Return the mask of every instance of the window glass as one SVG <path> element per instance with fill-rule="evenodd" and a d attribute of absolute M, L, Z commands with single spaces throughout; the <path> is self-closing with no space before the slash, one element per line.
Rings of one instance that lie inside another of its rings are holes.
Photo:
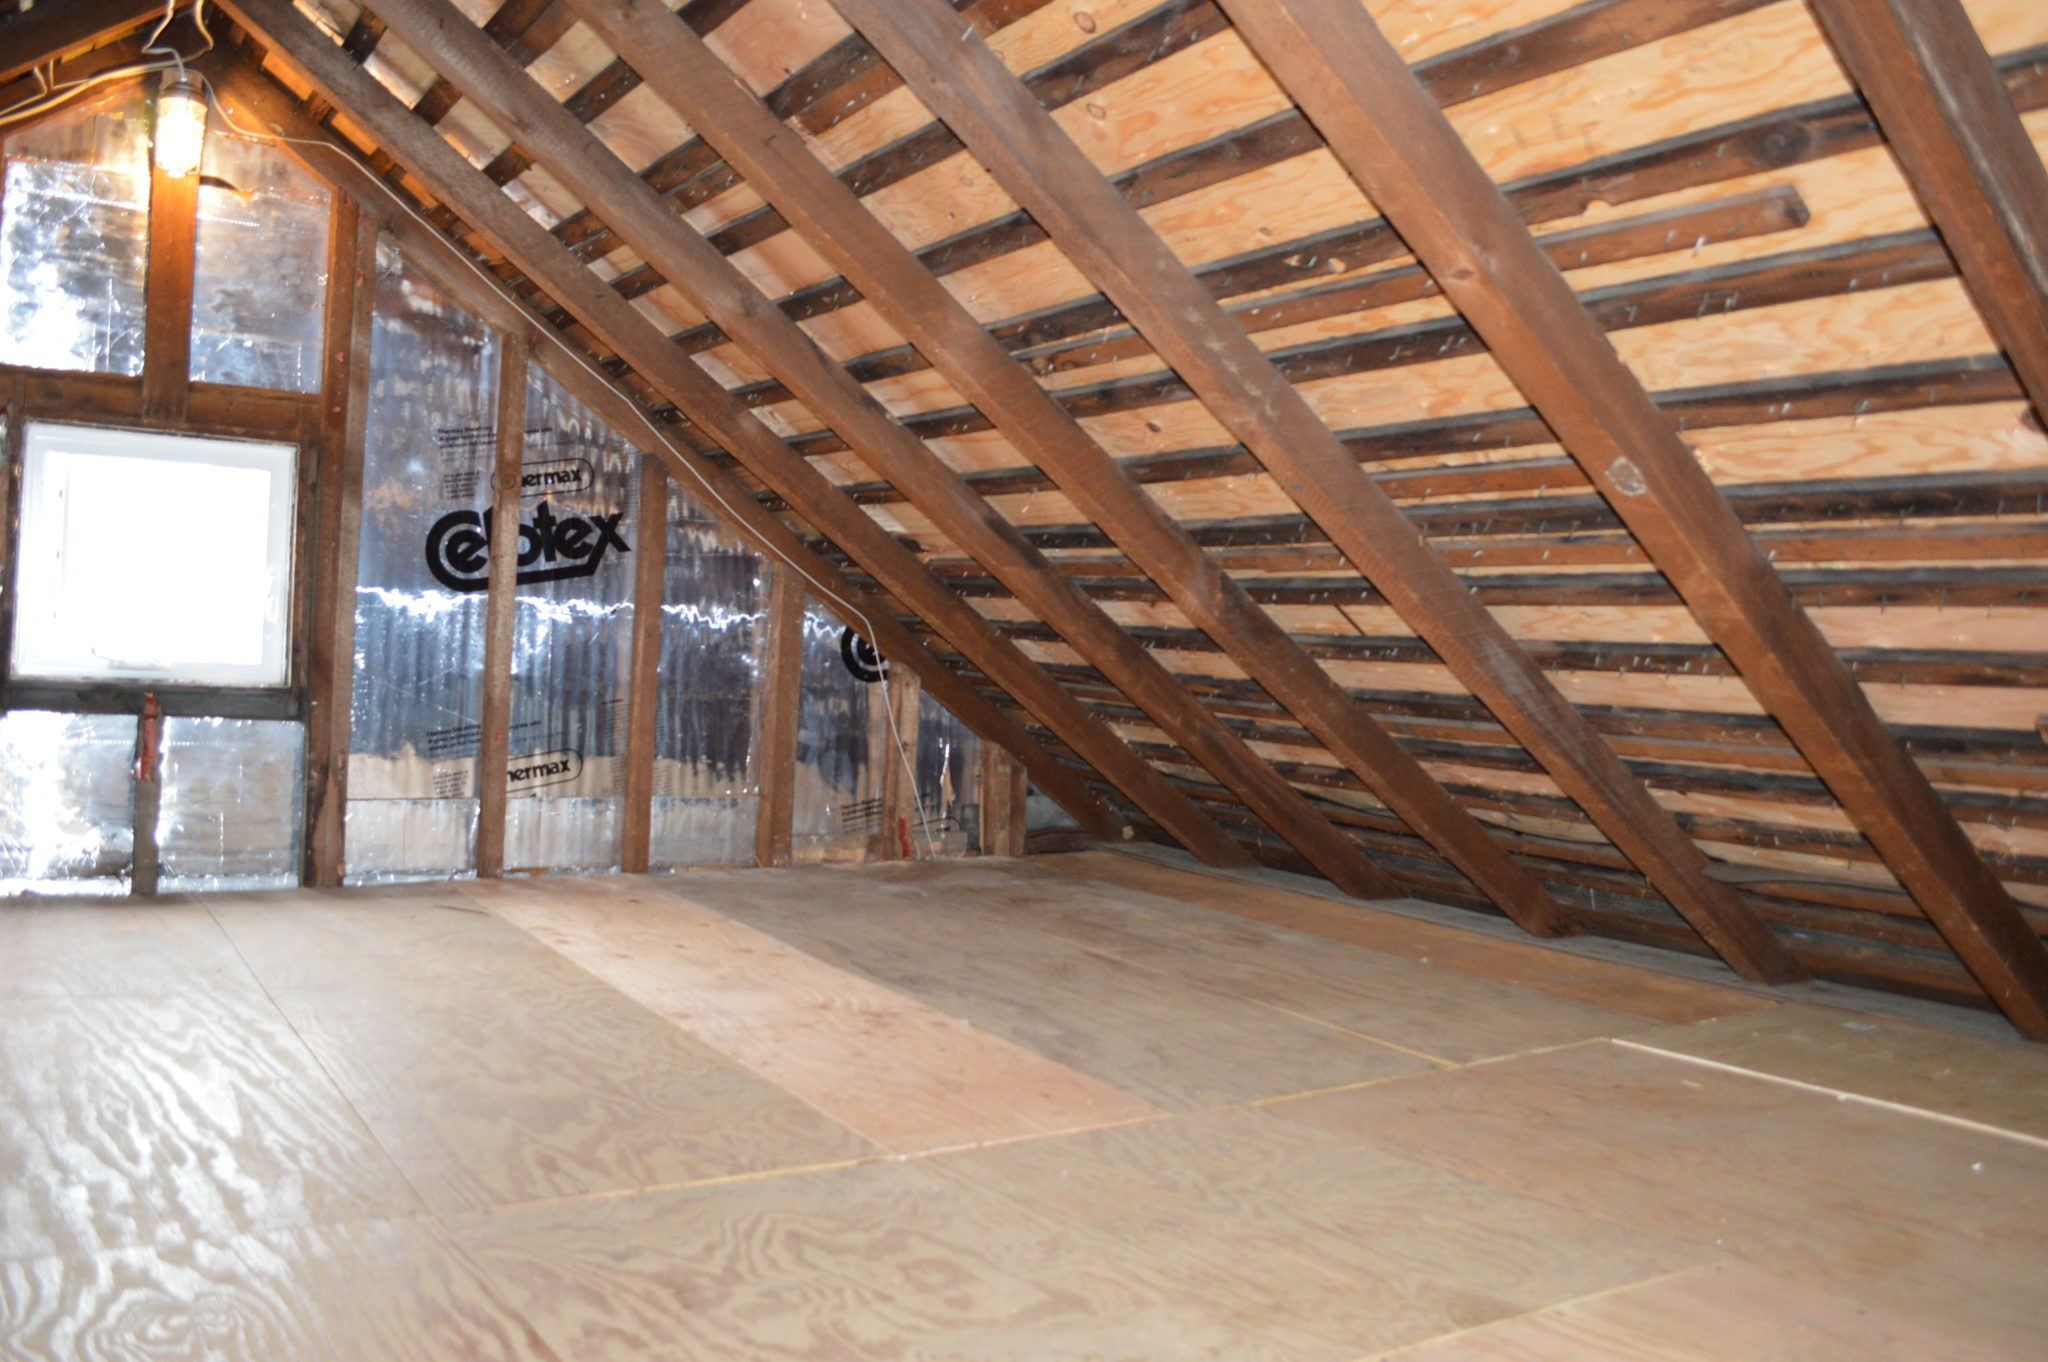
<path fill-rule="evenodd" d="M 288 680 L 288 628 L 295 451 L 289 446 L 37 423 L 28 426 L 25 450 L 13 665 L 15 676 L 254 686 L 280 686 Z"/>
<path fill-rule="evenodd" d="M 229 135 L 216 122 L 207 137 L 198 200 L 191 363 L 193 380 L 303 392 L 316 392 L 320 384 L 330 211 L 328 190 L 275 145 Z"/>
<path fill-rule="evenodd" d="M 40 368 L 138 375 L 143 365 L 145 285 L 150 178 L 147 95 L 138 82 L 83 101 L 9 137 L 0 200 L 0 362 Z"/>

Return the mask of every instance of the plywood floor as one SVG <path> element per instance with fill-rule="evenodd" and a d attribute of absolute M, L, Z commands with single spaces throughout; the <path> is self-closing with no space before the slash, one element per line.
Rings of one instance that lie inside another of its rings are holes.
<path fill-rule="evenodd" d="M 1986 1359 L 2048 1356 L 2048 1059 L 2041 1051 L 1665 975 L 1104 852 L 1003 861 L 193 898 L 147 908 L 44 904 L 0 910 L 0 1358 L 13 1359 L 1142 1359 Z"/>

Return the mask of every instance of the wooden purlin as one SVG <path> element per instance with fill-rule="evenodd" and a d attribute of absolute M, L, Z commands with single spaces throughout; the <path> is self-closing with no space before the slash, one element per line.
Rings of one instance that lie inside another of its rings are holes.
<path fill-rule="evenodd" d="M 1075 774 L 904 628 L 883 602 L 858 587 L 778 518 L 762 510 L 743 485 L 684 438 L 657 439 L 653 420 L 623 392 L 598 377 L 598 368 L 554 344 L 540 345 L 535 356 L 548 372 L 646 455 L 661 460 L 690 495 L 704 494 L 713 512 L 778 563 L 800 563 L 819 588 L 824 606 L 849 626 L 869 631 L 884 654 L 915 671 L 931 693 L 980 737 L 1017 755 L 1036 787 L 1096 836 L 1118 838 L 1126 826 Z M 488 276 L 480 263 L 410 212 L 395 206 L 389 189 L 354 147 L 304 117 L 287 91 L 236 54 L 223 50 L 197 62 L 230 115 L 239 122 L 333 149 L 329 155 L 312 156 L 286 141 L 286 152 L 302 158 L 309 170 L 357 198 L 406 252 L 478 315 L 505 334 L 541 332 L 541 320 L 481 281 Z M 285 40 L 301 43 L 312 56 L 301 72 L 327 96 L 346 88 L 382 123 L 402 131 L 405 111 L 287 6 L 268 0 L 228 6 L 231 13 L 277 45 Z M 522 234 L 528 221 L 516 213 L 501 225 Z M 581 278 L 574 268 L 558 271 L 564 283 Z M 488 211 L 493 201 L 477 199 Z"/>
<path fill-rule="evenodd" d="M 1749 978 L 1783 982 L 1804 974 L 1762 922 L 1731 893 L 1703 877 L 1707 860 L 1528 655 L 1430 550 L 1398 507 L 1368 479 L 1306 402 L 990 50 L 930 0 L 834 0 L 835 7 L 875 44 L 1013 198 L 1040 220 L 1067 256 L 1105 292 L 1204 401 L 1416 628 L 1464 684 L 1480 696 L 1722 957 Z"/>
<path fill-rule="evenodd" d="M 731 73 L 706 45 L 664 13 L 616 0 L 571 0 L 614 50 L 632 52 L 645 63 L 653 89 L 715 145 L 767 200 L 855 283 L 892 325 L 935 360 L 950 382 L 984 411 L 1027 458 L 1053 475 L 1188 614 L 1308 727 L 1398 814 L 1532 934 L 1555 935 L 1571 930 L 1568 916 L 1365 710 L 1354 703 L 1145 493 L 1119 474 L 1113 460 L 986 333 L 975 319 Z"/>
<path fill-rule="evenodd" d="M 2040 420 L 2048 424 L 2048 175 L 1980 38 L 1957 0 L 1812 0 L 1821 26 L 1884 130 L 1886 139 L 1957 262 L 1989 329 L 2013 364 Z"/>
<path fill-rule="evenodd" d="M 415 171 L 436 196 L 461 209 L 465 219 L 573 311 L 602 339 L 730 449 L 744 451 L 743 461 L 778 487 L 818 527 L 870 569 L 892 594 L 939 630 L 1088 762 L 1199 852 L 1226 864 L 1243 863 L 1244 853 L 1118 738 L 1075 703 L 1014 645 L 1000 639 L 991 626 L 739 405 L 505 195 L 280 0 L 229 0 L 228 9 L 294 62 L 331 100 L 339 90 L 348 97 L 333 101 Z M 1031 768 L 1033 779 L 1099 835 L 1117 836 L 1123 823 L 1044 749 L 984 706 L 956 714 L 992 740 L 1005 742 Z M 934 662 L 931 669 L 954 695 L 964 692 L 951 672 Z M 876 629 L 890 622 L 876 612 Z M 745 518 L 744 506 L 727 508 Z M 891 628 L 895 641 L 909 636 Z"/>
<path fill-rule="evenodd" d="M 1203 708 L 1139 645 L 962 483 L 940 459 L 888 415 L 747 281 L 569 114 L 535 85 L 444 0 L 376 0 L 375 7 L 396 34 L 435 58 L 483 112 L 533 153 L 538 163 L 600 213 L 640 255 L 661 265 L 682 294 L 736 336 L 755 358 L 792 385 L 812 411 L 841 431 L 866 461 L 911 493 L 917 506 L 1000 577 L 1277 833 L 1348 893 L 1383 898 L 1392 885 L 1308 800 Z"/>
<path fill-rule="evenodd" d="M 2048 951 L 2021 918 L 2010 896 L 1809 617 L 1792 600 L 1713 483 L 1530 236 L 1527 228 L 1362 8 L 1348 0 L 1223 0 L 1242 34 L 1330 142 L 1333 152 L 1387 216 L 1683 597 L 1707 632 L 1724 650 L 1986 991 L 2024 1035 L 2048 1040 Z"/>

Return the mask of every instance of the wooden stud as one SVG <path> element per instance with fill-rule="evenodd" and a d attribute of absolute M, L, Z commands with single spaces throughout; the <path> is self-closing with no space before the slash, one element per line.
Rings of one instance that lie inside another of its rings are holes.
<path fill-rule="evenodd" d="M 736 403 L 558 243 L 282 0 L 226 0 L 225 7 L 273 47 L 288 52 L 307 80 L 369 130 L 529 276 L 537 280 L 655 385 L 665 398 L 695 413 L 701 426 L 738 450 L 813 524 L 858 555 L 919 618 L 940 624 L 976 667 L 1021 700 L 1073 749 L 1167 825 L 1218 859 L 1239 864 L 1245 855 L 1178 793 L 925 569 L 782 442 L 742 412 Z M 725 513 L 784 562 L 801 563 L 847 623 L 867 630 L 887 655 L 907 659 L 948 708 L 988 740 L 1001 742 L 1020 757 L 1042 790 L 1099 836 L 1121 837 L 1127 825 L 1067 766 L 986 701 L 874 602 L 830 568 L 716 465 L 681 446 L 651 440 L 652 445 L 690 485 L 704 487 Z M 647 418 L 618 392 L 591 380 L 582 363 L 548 355 L 593 406 L 635 437 Z M 468 280 L 482 275 L 440 237 L 413 224 L 409 235 L 482 305 L 518 310 Z M 298 126 L 295 107 L 269 82 L 244 70 L 237 83 L 248 103 L 277 123 Z M 378 183 L 350 154 L 329 172 Z M 388 222 L 407 224 L 411 216 L 399 211 Z"/>
<path fill-rule="evenodd" d="M 1435 845 L 1522 926 L 1540 936 L 1570 931 L 1566 913 L 1414 759 L 1210 559 L 1163 507 L 1133 483 L 1060 403 L 1047 394 L 958 301 L 758 99 L 743 87 L 703 42 L 658 9 L 617 0 L 571 0 L 585 19 L 617 50 L 641 53 L 654 88 L 871 301 L 882 317 L 932 360 L 948 380 L 1032 464 L 1044 470 L 1202 628 L 1410 825 Z"/>
<path fill-rule="evenodd" d="M 981 749 L 980 789 L 979 850 L 985 856 L 1022 856 L 1025 852 L 1027 784 L 1023 770 L 1007 753 L 992 745 L 983 745 Z"/>
<path fill-rule="evenodd" d="M 797 393 L 877 470 L 911 492 L 914 502 L 952 538 L 982 561 L 1255 812 L 1340 887 L 1364 897 L 1385 896 L 1392 884 L 1301 794 L 1188 695 L 1153 658 L 976 496 L 944 462 L 900 426 L 747 280 L 591 134 L 444 0 L 381 0 L 374 6 L 394 31 L 422 50 L 434 50 L 444 74 L 563 184 L 601 212 L 626 241 Z M 1218 841 L 1211 849 L 1233 855 Z"/>
<path fill-rule="evenodd" d="M 479 878 L 494 878 L 503 874 L 507 823 L 511 673 L 517 621 L 517 569 L 529 346 L 525 338 L 516 333 L 501 338 L 495 416 L 485 649 L 477 761 L 479 807 L 475 866 Z"/>
<path fill-rule="evenodd" d="M 1108 295 L 1204 402 L 1416 629 L 1467 687 L 1482 697 L 1558 782 L 1640 866 L 1718 954 L 1746 977 L 1777 982 L 1801 978 L 1803 972 L 1762 922 L 1729 891 L 1702 876 L 1707 859 L 1526 653 L 1426 544 L 1398 506 L 1372 483 L 1312 409 L 1167 246 L 1067 137 L 995 55 L 933 0 L 832 0 L 841 13 L 876 46 L 1012 197 L 1043 224 L 1060 248 Z M 1434 101 L 1420 94 L 1432 117 L 1443 118 Z"/>
<path fill-rule="evenodd" d="M 535 351 L 535 362 L 647 456 L 658 460 L 736 532 L 785 572 L 790 561 L 803 564 L 824 608 L 850 627 L 873 630 L 884 653 L 917 674 L 925 688 L 986 743 L 1033 754 L 1030 774 L 1054 781 L 1047 795 L 1099 835 L 1114 835 L 1122 826 L 1069 771 L 1026 734 L 1025 730 L 928 650 L 883 607 L 760 505 L 752 493 L 678 434 L 670 440 L 657 437 L 655 420 L 565 345 L 547 344 Z M 536 330 L 542 320 L 490 282 L 481 265 L 393 202 L 393 194 L 367 165 L 330 130 L 311 123 L 283 88 L 233 54 L 215 53 L 196 61 L 233 117 L 244 124 L 269 127 L 300 141 L 283 143 L 287 153 L 342 192 L 362 195 L 385 233 L 444 290 L 500 332 Z M 329 153 L 315 158 L 301 149 L 310 144 Z M 218 391 L 209 385 L 194 395 L 201 398 Z M 101 379 L 107 376 L 69 375 L 70 380 Z M 138 381 L 120 380 L 138 393 Z"/>
<path fill-rule="evenodd" d="M 918 749 L 920 689 L 914 676 L 903 676 L 867 688 L 870 719 L 870 753 L 880 754 L 879 813 L 870 853 L 880 860 L 914 859 L 923 852 L 925 830 L 920 824 L 918 800 L 913 797 L 911 774 L 905 768 L 906 759 L 914 766 Z"/>
<path fill-rule="evenodd" d="M 335 192 L 330 229 L 330 267 L 323 346 L 324 361 L 318 443 L 319 494 L 312 524 L 315 558 L 312 600 L 308 616 L 306 816 L 302 881 L 311 887 L 338 887 L 346 870 L 345 819 L 351 730 L 357 574 L 378 234 L 351 195 Z"/>
<path fill-rule="evenodd" d="M 1812 0 L 1823 30 L 1874 113 L 1914 190 L 1955 257 L 1985 323 L 2014 366 L 2038 416 L 2048 423 L 2048 173 L 1968 15 L 1958 0 Z"/>
<path fill-rule="evenodd" d="M 1529 235 L 1527 229 L 1363 9 L 1348 0 L 1222 0 L 1242 34 L 1321 129 L 1338 158 L 1387 216 L 1686 601 L 1710 637 L 1722 648 L 1986 991 L 2025 1035 L 2048 1040 L 2048 950 L 2027 926 L 2005 889 L 1809 617 L 1793 601 L 1718 489 Z"/>
<path fill-rule="evenodd" d="M 154 417 L 176 421 L 184 416 L 188 404 L 199 176 L 171 177 L 152 166 L 145 299 L 145 355 L 143 375 L 143 412 Z"/>
<path fill-rule="evenodd" d="M 800 692 L 805 596 L 801 580 L 779 564 L 772 571 L 755 751 L 759 801 L 755 856 L 757 866 L 788 866 L 792 857 L 796 742 Z"/>
<path fill-rule="evenodd" d="M 16 599 L 17 549 L 20 542 L 20 504 L 26 431 L 29 418 L 28 381 L 24 374 L 3 375 L 6 381 L 5 428 L 0 437 L 0 505 L 0 715 L 11 709 L 12 677 L 11 661 Z"/>
<path fill-rule="evenodd" d="M 655 458 L 643 457 L 639 485 L 628 706 L 620 856 L 623 873 L 644 873 L 649 869 L 657 718 L 659 709 L 662 606 L 664 602 L 669 493 L 668 471 Z"/>

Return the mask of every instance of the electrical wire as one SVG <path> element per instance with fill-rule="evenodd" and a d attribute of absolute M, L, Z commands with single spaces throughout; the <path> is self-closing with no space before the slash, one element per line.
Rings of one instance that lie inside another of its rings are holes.
<path fill-rule="evenodd" d="M 552 328 L 537 324 L 535 329 L 599 383 L 613 390 L 647 433 L 668 450 L 714 503 L 721 507 L 735 523 L 744 524 L 744 519 L 710 480 L 694 466 L 693 455 L 684 451 L 642 411 L 638 403 L 612 385 L 581 351 Z M 917 773 L 900 730 L 885 664 L 879 684 L 891 738 L 905 774 L 929 855 L 936 860 L 942 854 L 918 786 Z M 331 142 L 243 128 L 229 116 L 211 82 L 202 74 L 200 78 L 215 111 L 230 132 L 249 140 L 293 144 L 322 149 L 355 164 L 354 156 Z M 820 595 L 858 622 L 870 641 L 876 636 L 873 621 L 792 557 L 762 537 L 760 547 L 794 571 Z M 455 255 L 486 287 L 506 300 L 514 309 L 523 311 L 523 305 L 500 280 L 483 269 L 467 252 L 451 242 Z M 440 236 L 439 230 L 383 177 L 369 176 L 395 205 L 427 230 Z"/>
<path fill-rule="evenodd" d="M 55 82 L 56 60 L 34 69 L 40 93 L 0 111 L 0 128 L 52 112 L 100 85 L 172 69 L 184 72 L 185 63 L 213 50 L 215 42 L 204 20 L 205 0 L 196 0 L 190 13 L 205 44 L 188 58 L 173 48 L 156 45 L 176 15 L 177 0 L 166 0 L 164 12 L 141 49 L 143 55 L 158 55 L 163 60 L 129 64 L 74 81 Z"/>

